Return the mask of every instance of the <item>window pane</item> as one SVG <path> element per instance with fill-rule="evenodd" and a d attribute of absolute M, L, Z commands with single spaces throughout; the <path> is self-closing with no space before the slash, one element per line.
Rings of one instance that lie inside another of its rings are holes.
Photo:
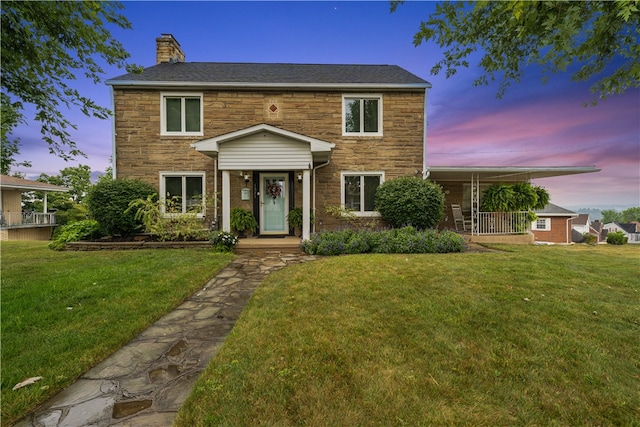
<path fill-rule="evenodd" d="M 178 212 L 182 212 L 182 177 L 165 177 L 166 203 L 166 211 L 172 213 Z"/>
<path fill-rule="evenodd" d="M 202 177 L 186 177 L 186 197 L 187 207 L 186 205 L 187 212 L 202 212 L 202 201 L 203 197 L 202 184 Z"/>
<path fill-rule="evenodd" d="M 166 98 L 166 131 L 173 132 L 181 132 L 181 98 Z"/>
<path fill-rule="evenodd" d="M 380 176 L 364 176 L 364 211 L 375 211 L 374 204 L 376 191 L 380 183 Z"/>
<path fill-rule="evenodd" d="M 364 132 L 378 132 L 378 100 L 374 99 L 364 99 Z"/>
<path fill-rule="evenodd" d="M 360 211 L 360 176 L 345 176 L 344 178 L 345 186 L 344 190 L 345 196 L 344 204 L 346 209 Z"/>
<path fill-rule="evenodd" d="M 360 132 L 360 100 L 356 99 L 345 99 L 345 132 Z"/>
<path fill-rule="evenodd" d="M 201 128 L 200 119 L 201 121 L 200 112 L 200 98 L 186 98 L 185 101 L 186 125 L 186 132 L 200 132 Z"/>

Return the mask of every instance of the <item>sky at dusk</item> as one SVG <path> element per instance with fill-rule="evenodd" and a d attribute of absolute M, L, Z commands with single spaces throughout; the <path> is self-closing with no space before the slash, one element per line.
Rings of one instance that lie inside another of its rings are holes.
<path fill-rule="evenodd" d="M 123 14 L 132 22 L 133 30 L 110 29 L 131 55 L 131 62 L 144 66 L 155 66 L 155 39 L 163 33 L 173 34 L 184 50 L 187 62 L 276 62 L 295 63 L 396 64 L 432 83 L 433 87 L 428 93 L 428 125 L 427 164 L 434 166 L 596 166 L 601 172 L 538 180 L 550 192 L 552 203 L 571 209 L 582 207 L 623 209 L 630 206 L 640 206 L 640 89 L 631 89 L 621 96 L 612 97 L 594 107 L 583 107 L 591 98 L 589 83 L 572 83 L 568 74 L 554 76 L 545 85 L 537 68 L 527 69 L 521 82 L 512 86 L 501 100 L 496 99 L 497 86 L 474 87 L 472 83 L 480 71 L 473 67 L 461 70 L 451 78 L 430 75 L 430 69 L 441 56 L 441 50 L 434 44 L 413 47 L 413 35 L 434 8 L 433 2 L 407 2 L 391 14 L 388 2 L 124 2 Z M 45 143 L 41 142 L 38 123 L 31 121 L 13 133 L 22 140 L 20 160 L 31 160 L 32 168 L 14 168 L 13 172 L 21 172 L 34 180 L 41 173 L 54 175 L 65 167 L 86 164 L 94 171 L 103 171 L 108 167 L 112 148 L 112 122 L 88 118 L 75 111 L 64 112 L 79 127 L 72 135 L 88 157 L 67 163 L 50 154 Z M 79 79 L 72 84 L 99 104 L 110 107 L 109 88 Z M 114 68 L 106 68 L 105 80 L 126 73 Z"/>

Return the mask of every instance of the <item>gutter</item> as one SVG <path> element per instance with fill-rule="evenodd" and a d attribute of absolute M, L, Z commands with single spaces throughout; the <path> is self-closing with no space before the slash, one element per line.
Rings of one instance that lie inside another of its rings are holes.
<path fill-rule="evenodd" d="M 104 84 L 115 87 L 166 88 L 175 87 L 182 88 L 186 87 L 193 88 L 211 88 L 226 89 L 231 88 L 240 89 L 244 88 L 249 89 L 306 89 L 310 90 L 317 89 L 354 89 L 358 90 L 369 89 L 404 90 L 428 89 L 432 87 L 430 83 L 408 83 L 404 84 L 386 83 L 291 83 L 241 82 L 217 82 L 177 81 L 150 81 L 128 80 L 108 80 Z"/>
<path fill-rule="evenodd" d="M 428 130 L 427 129 L 428 125 L 427 114 L 427 102 L 428 96 L 427 98 L 429 88 L 425 88 L 424 110 L 423 119 L 423 165 L 422 170 L 423 180 L 427 179 L 429 175 L 429 172 L 427 168 L 427 134 Z"/>
<path fill-rule="evenodd" d="M 113 86 L 109 86 L 112 111 L 112 170 L 112 179 L 116 179 L 116 141 L 115 106 L 114 93 Z"/>

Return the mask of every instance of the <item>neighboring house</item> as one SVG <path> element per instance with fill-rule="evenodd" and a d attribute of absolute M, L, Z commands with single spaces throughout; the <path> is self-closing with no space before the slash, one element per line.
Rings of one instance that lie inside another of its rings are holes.
<path fill-rule="evenodd" d="M 603 225 L 603 229 L 608 233 L 621 231 L 627 237 L 628 243 L 633 244 L 640 244 L 640 225 L 636 222 L 629 223 L 625 223 L 611 222 Z"/>
<path fill-rule="evenodd" d="M 537 218 L 531 225 L 531 230 L 536 242 L 557 243 L 563 243 L 568 244 L 572 242 L 572 220 L 578 218 L 578 214 L 566 209 L 550 203 L 544 209 L 535 211 Z"/>
<path fill-rule="evenodd" d="M 156 40 L 156 63 L 139 74 L 127 74 L 106 81 L 112 92 L 114 115 L 113 163 L 115 178 L 136 178 L 154 185 L 162 198 L 170 197 L 178 200 L 177 212 L 195 212 L 223 230 L 230 230 L 230 211 L 237 207 L 251 210 L 259 222 L 259 236 L 279 236 L 293 233 L 286 218 L 292 208 L 303 208 L 302 238 L 308 238 L 311 232 L 343 227 L 340 219 L 326 213 L 326 207 L 343 207 L 354 211 L 360 219 L 379 222 L 379 215 L 374 209 L 375 190 L 384 181 L 402 176 L 436 177 L 426 165 L 426 99 L 430 83 L 398 66 L 390 65 L 358 65 L 185 62 L 185 55 L 176 39 L 170 34 L 164 34 Z M 590 168 L 553 168 L 525 169 L 518 179 L 597 171 Z M 457 198 L 447 199 L 448 204 L 462 201 L 464 183 L 456 181 L 451 188 Z M 479 182 L 472 169 L 462 168 L 469 183 Z M 512 169 L 504 168 L 499 175 L 513 181 Z M 484 176 L 500 179 L 494 171 Z M 313 211 L 316 223 L 309 222 Z"/>
<path fill-rule="evenodd" d="M 56 222 L 55 214 L 47 212 L 47 192 L 69 192 L 68 188 L 40 182 L 28 180 L 10 176 L 0 175 L 0 240 L 49 240 Z M 32 212 L 22 212 L 22 192 L 40 191 L 44 192 L 44 204 L 42 213 Z"/>
<path fill-rule="evenodd" d="M 576 243 L 580 243 L 584 240 L 583 235 L 587 233 L 594 235 L 596 238 L 598 243 L 603 241 L 602 236 L 602 224 L 597 220 L 591 222 L 588 214 L 579 214 L 578 217 L 572 220 L 572 241 Z"/>

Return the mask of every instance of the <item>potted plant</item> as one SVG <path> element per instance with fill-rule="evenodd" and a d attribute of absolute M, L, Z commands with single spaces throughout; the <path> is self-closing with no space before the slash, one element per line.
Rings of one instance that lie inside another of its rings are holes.
<path fill-rule="evenodd" d="M 245 237 L 244 232 L 248 229 L 255 233 L 257 229 L 258 225 L 256 220 L 253 214 L 248 210 L 240 208 L 233 208 L 230 213 L 230 224 L 231 228 L 238 231 L 238 237 Z"/>
<path fill-rule="evenodd" d="M 303 218 L 303 213 L 302 208 L 293 208 L 289 213 L 287 217 L 290 227 L 300 229 L 300 236 L 302 232 Z M 314 224 L 314 216 L 313 212 L 310 212 L 310 224 Z"/>

